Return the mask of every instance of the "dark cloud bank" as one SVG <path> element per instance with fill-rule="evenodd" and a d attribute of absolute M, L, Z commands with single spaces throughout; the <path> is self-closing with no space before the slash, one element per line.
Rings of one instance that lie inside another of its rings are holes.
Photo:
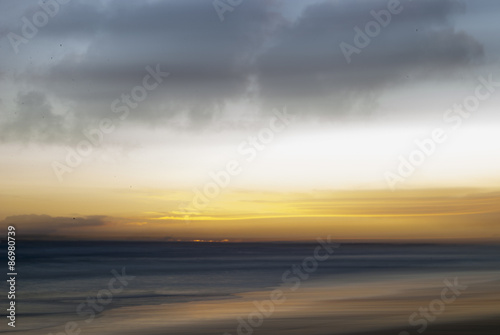
<path fill-rule="evenodd" d="M 293 6 L 292 2 L 282 1 L 246 0 L 221 23 L 210 1 L 187 0 L 148 2 L 114 1 L 103 4 L 74 0 L 66 5 L 37 36 L 45 49 L 58 48 L 61 44 L 86 47 L 65 52 L 63 58 L 24 68 L 16 73 L 15 82 L 26 87 L 16 95 L 16 109 L 0 111 L 5 116 L 0 122 L 0 139 L 6 141 L 67 142 L 89 124 L 109 115 L 111 102 L 141 83 L 146 72 L 145 66 L 158 66 L 172 75 L 148 96 L 130 116 L 127 122 L 140 125 L 162 124 L 183 112 L 189 117 L 191 128 L 204 127 L 230 102 L 243 99 L 259 107 L 264 114 L 274 107 L 287 106 L 290 111 L 309 117 L 333 119 L 360 108 L 369 112 L 372 104 L 385 90 L 407 84 L 409 76 L 413 81 L 444 80 L 481 61 L 484 55 L 483 46 L 471 36 L 455 27 L 455 18 L 467 12 L 464 2 L 449 0 L 401 1 L 401 10 L 359 54 L 353 54 L 349 65 L 339 45 L 343 42 L 352 44 L 355 36 L 354 26 L 363 27 L 374 18 L 370 12 L 386 9 L 389 1 L 373 0 L 327 1 L 310 4 L 295 18 L 283 16 L 286 6 Z M 65 106 L 65 113 L 56 113 L 53 100 Z M 26 43 L 21 52 L 36 53 L 36 47 Z M 19 26 L 4 26 L 2 30 L 18 30 Z"/>
<path fill-rule="evenodd" d="M 72 231 L 72 229 L 80 229 L 86 227 L 92 227 L 105 225 L 106 216 L 70 217 L 54 217 L 47 215 L 39 215 L 31 214 L 29 215 L 21 215 L 9 216 L 0 222 L 0 226 L 5 227 L 11 225 L 15 226 L 18 232 L 23 232 L 23 238 L 34 237 L 40 237 L 42 238 L 50 234 L 63 235 Z"/>

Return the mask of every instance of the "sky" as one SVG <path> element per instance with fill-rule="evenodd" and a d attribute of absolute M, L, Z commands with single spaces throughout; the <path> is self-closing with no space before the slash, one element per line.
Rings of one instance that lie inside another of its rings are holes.
<path fill-rule="evenodd" d="M 0 226 L 19 225 L 25 237 L 44 238 L 134 239 L 226 241 L 269 240 L 311 240 L 326 234 L 349 240 L 413 240 L 448 239 L 499 240 L 500 206 L 500 114 L 500 45 L 497 34 L 499 1 L 357 0 L 248 0 L 90 1 L 68 0 L 22 1 L 0 1 Z"/>

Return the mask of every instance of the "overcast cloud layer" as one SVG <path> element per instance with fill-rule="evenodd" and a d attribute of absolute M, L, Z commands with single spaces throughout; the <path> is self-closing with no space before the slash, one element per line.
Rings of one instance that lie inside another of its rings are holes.
<path fill-rule="evenodd" d="M 224 15 L 221 22 L 211 1 L 198 0 L 146 1 L 71 1 L 60 6 L 59 11 L 26 43 L 19 44 L 17 55 L 9 40 L 9 33 L 21 34 L 23 15 L 30 20 L 40 8 L 37 2 L 3 1 L 0 5 L 3 20 L 0 29 L 0 140 L 7 142 L 31 142 L 70 143 L 75 135 L 104 118 L 115 118 L 119 116 L 111 111 L 111 103 L 143 82 L 147 66 L 170 73 L 127 117 L 126 122 L 138 127 L 161 126 L 183 128 L 188 131 L 207 128 L 225 118 L 231 118 L 233 127 L 242 127 L 243 116 L 258 119 L 276 107 L 287 106 L 289 110 L 305 118 L 335 121 L 354 116 L 362 122 L 377 110 L 380 97 L 391 96 L 392 90 L 433 84 L 437 89 L 451 83 L 476 80 L 479 70 L 495 66 L 496 60 L 489 52 L 496 49 L 496 38 L 479 32 L 496 18 L 488 14 L 499 10 L 498 2 L 441 0 L 401 1 L 402 11 L 358 54 L 353 54 L 349 65 L 339 45 L 344 42 L 354 45 L 355 25 L 362 28 L 374 18 L 369 12 L 387 9 L 388 0 L 311 1 L 247 0 Z M 403 109 L 399 113 L 409 113 L 408 118 L 417 117 L 411 108 Z"/>

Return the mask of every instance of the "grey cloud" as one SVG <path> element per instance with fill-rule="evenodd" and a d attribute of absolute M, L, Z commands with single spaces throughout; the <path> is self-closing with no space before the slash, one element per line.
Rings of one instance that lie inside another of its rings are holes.
<path fill-rule="evenodd" d="M 315 110 L 322 114 L 338 114 L 349 110 L 363 102 L 370 102 L 385 89 L 405 83 L 407 77 L 419 80 L 431 78 L 443 78 L 479 61 L 483 55 L 483 48 L 478 42 L 464 32 L 457 32 L 453 27 L 450 15 L 463 11 L 462 3 L 455 1 L 436 1 L 402 2 L 404 9 L 399 15 L 393 15 L 391 23 L 372 39 L 371 43 L 358 54 L 353 54 L 349 65 L 339 45 L 344 42 L 354 45 L 354 26 L 358 26 L 363 30 L 366 23 L 374 20 L 370 13 L 372 9 L 378 11 L 387 7 L 387 1 L 371 1 L 325 2 L 309 7 L 303 14 L 299 21 L 283 33 L 278 44 L 262 56 L 259 60 L 260 82 L 267 99 L 274 104 L 288 104 L 292 110 L 294 106 L 300 110 Z"/>
<path fill-rule="evenodd" d="M 18 140 L 24 142 L 36 141 L 43 142 L 54 142 L 64 140 L 65 137 L 69 136 L 69 127 L 66 120 L 63 116 L 54 114 L 52 106 L 43 93 L 35 91 L 21 92 L 17 95 L 16 103 L 16 108 L 9 114 L 4 114 L 4 122 L 0 123 L 0 140 L 6 141 L 11 140 Z"/>
<path fill-rule="evenodd" d="M 211 3 L 204 1 L 178 1 L 147 3 L 115 1 L 97 13 L 90 11 L 80 11 L 78 2 L 66 9 L 64 15 L 64 22 L 58 22 L 58 16 L 45 34 L 55 39 L 70 34 L 83 35 L 89 31 L 67 18 L 88 16 L 90 22 L 97 21 L 99 29 L 91 39 L 89 47 L 83 55 L 69 54 L 61 61 L 49 67 L 27 72 L 18 77 L 21 81 L 42 87 L 50 87 L 50 91 L 62 98 L 78 102 L 76 113 L 82 117 L 99 117 L 108 112 L 111 102 L 141 82 L 146 66 L 159 64 L 163 70 L 171 72 L 172 78 L 153 93 L 129 119 L 151 122 L 170 117 L 180 112 L 187 112 L 192 116 L 194 123 L 209 117 L 211 113 L 230 99 L 244 95 L 247 90 L 252 61 L 259 49 L 269 37 L 270 32 L 280 17 L 261 2 L 249 2 L 234 15 L 238 20 L 229 20 L 221 25 Z"/>
<path fill-rule="evenodd" d="M 31 68 L 16 77 L 19 82 L 67 101 L 74 112 L 67 117 L 76 117 L 77 129 L 100 118 L 109 116 L 111 102 L 142 82 L 146 66 L 159 64 L 162 69 L 171 73 L 170 77 L 131 114 L 128 122 L 157 125 L 180 113 L 188 114 L 194 128 L 202 127 L 211 121 L 214 115 L 230 101 L 246 98 L 267 111 L 286 105 L 291 112 L 303 111 L 306 117 L 322 116 L 329 119 L 360 109 L 370 111 L 376 105 L 378 97 L 389 89 L 407 83 L 409 77 L 414 81 L 443 80 L 480 61 L 484 53 L 482 45 L 465 32 L 457 30 L 454 22 L 456 15 L 463 14 L 466 9 L 463 2 L 451 0 L 401 2 L 405 8 L 359 55 L 353 55 L 353 62 L 347 65 L 339 47 L 342 40 L 352 44 L 354 35 L 353 26 L 362 26 L 371 19 L 370 10 L 386 8 L 387 0 L 325 1 L 308 6 L 299 17 L 290 21 L 280 14 L 286 6 L 294 6 L 293 2 L 281 1 L 248 0 L 229 14 L 224 22 L 220 22 L 210 0 L 181 0 L 149 2 L 112 1 L 91 3 L 73 0 L 47 26 L 40 37 L 47 41 L 47 48 L 56 44 L 80 43 L 87 46 L 84 52 L 67 52 L 62 60 L 50 62 L 47 66 Z M 43 127 L 30 131 L 32 138 L 47 140 L 41 134 L 46 131 Z M 255 78 L 256 90 L 249 93 L 251 78 Z M 61 124 L 61 120 L 54 116 L 52 124 Z"/>
<path fill-rule="evenodd" d="M 13 225 L 18 232 L 22 232 L 23 236 L 34 235 L 42 235 L 50 233 L 61 233 L 67 231 L 67 229 L 101 226 L 105 224 L 105 216 L 70 217 L 54 217 L 47 215 L 39 215 L 32 214 L 28 215 L 23 215 L 9 216 L 0 222 L 0 226 L 5 227 L 3 226 Z"/>

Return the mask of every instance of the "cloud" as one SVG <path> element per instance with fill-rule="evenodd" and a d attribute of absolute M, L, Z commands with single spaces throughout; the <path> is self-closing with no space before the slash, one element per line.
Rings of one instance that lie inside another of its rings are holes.
<path fill-rule="evenodd" d="M 238 19 L 221 24 L 211 4 L 205 1 L 133 2 L 114 1 L 100 11 L 80 11 L 80 3 L 76 2 L 65 11 L 62 22 L 56 18 L 45 36 L 49 39 L 65 39 L 73 35 L 82 36 L 82 43 L 89 43 L 84 53 L 69 53 L 62 59 L 50 66 L 24 72 L 19 79 L 39 87 L 50 85 L 52 94 L 77 102 L 77 114 L 83 118 L 100 117 L 109 112 L 111 102 L 142 82 L 146 66 L 159 64 L 161 69 L 172 74 L 171 78 L 151 95 L 129 119 L 151 123 L 182 113 L 187 113 L 195 124 L 209 120 L 212 113 L 227 100 L 245 95 L 251 73 L 250 66 L 256 53 L 265 41 L 279 16 L 262 3 L 248 2 Z M 93 33 L 77 22 L 86 18 L 92 22 L 99 22 Z M 76 24 L 70 17 L 78 17 Z"/>
<path fill-rule="evenodd" d="M 41 235 L 66 233 L 71 230 L 89 227 L 101 226 L 105 225 L 106 216 L 67 217 L 54 217 L 47 215 L 38 215 L 33 214 L 29 215 L 23 215 L 9 216 L 0 222 L 1 226 L 15 225 L 17 231 L 22 232 L 23 236 Z"/>
<path fill-rule="evenodd" d="M 408 83 L 408 76 L 417 81 L 429 79 L 443 79 L 476 63 L 483 57 L 484 52 L 481 44 L 465 32 L 455 30 L 452 16 L 465 10 L 463 4 L 457 1 L 436 1 L 402 2 L 402 12 L 392 16 L 391 22 L 358 54 L 353 54 L 349 65 L 340 47 L 342 41 L 354 46 L 355 26 L 363 30 L 368 22 L 373 21 L 372 10 L 379 11 L 387 8 L 387 1 L 382 0 L 370 1 L 328 1 L 316 4 L 307 8 L 297 22 L 282 32 L 275 46 L 262 55 L 258 61 L 260 85 L 266 99 L 273 104 L 287 104 L 291 109 L 295 106 L 299 110 L 320 114 L 335 115 L 351 111 L 359 105 L 369 111 L 371 106 L 366 106 L 366 102 L 370 103 L 385 90 Z"/>
<path fill-rule="evenodd" d="M 10 114 L 6 115 L 6 121 L 0 124 L 0 140 L 6 141 L 13 140 L 18 140 L 24 142 L 28 142 L 32 141 L 39 142 L 53 142 L 62 140 L 69 135 L 69 126 L 66 119 L 61 115 L 57 115 L 53 112 L 53 108 L 45 94 L 37 91 L 30 91 L 28 92 L 19 92 L 16 101 L 16 107 Z"/>
<path fill-rule="evenodd" d="M 291 112 L 301 111 L 304 117 L 322 117 L 331 119 L 360 110 L 372 112 L 380 95 L 392 88 L 407 84 L 410 77 L 413 83 L 431 79 L 443 81 L 480 61 L 484 55 L 483 46 L 469 34 L 456 28 L 455 17 L 465 12 L 464 3 L 455 0 L 403 2 L 404 10 L 358 55 L 354 55 L 352 64 L 347 64 L 339 46 L 342 41 L 352 43 L 354 36 L 353 25 L 363 26 L 372 19 L 369 11 L 387 8 L 387 0 L 363 0 L 309 2 L 298 15 L 285 17 L 284 13 L 296 5 L 286 1 L 247 1 L 229 14 L 224 22 L 220 22 L 211 3 L 203 0 L 186 1 L 182 0 L 137 2 L 113 1 L 90 3 L 76 0 L 67 4 L 37 36 L 39 45 L 25 45 L 36 50 L 57 50 L 58 58 L 48 61 L 37 60 L 37 65 L 21 67 L 14 77 L 16 84 L 27 86 L 33 90 L 62 101 L 71 112 L 62 116 L 56 115 L 42 97 L 37 97 L 50 119 L 37 124 L 26 119 L 32 111 L 23 110 L 26 117 L 14 118 L 12 134 L 3 136 L 3 140 L 68 141 L 64 127 L 72 123 L 77 130 L 110 115 L 110 106 L 113 101 L 139 84 L 146 73 L 145 67 L 159 65 L 162 70 L 170 72 L 171 76 L 131 113 L 127 121 L 135 125 L 167 125 L 175 117 L 186 116 L 190 128 L 198 129 L 211 124 L 222 113 L 236 113 L 228 107 L 239 101 L 269 112 L 275 107 L 287 106 Z M 13 136 L 20 133 L 27 128 L 23 136 Z"/>

